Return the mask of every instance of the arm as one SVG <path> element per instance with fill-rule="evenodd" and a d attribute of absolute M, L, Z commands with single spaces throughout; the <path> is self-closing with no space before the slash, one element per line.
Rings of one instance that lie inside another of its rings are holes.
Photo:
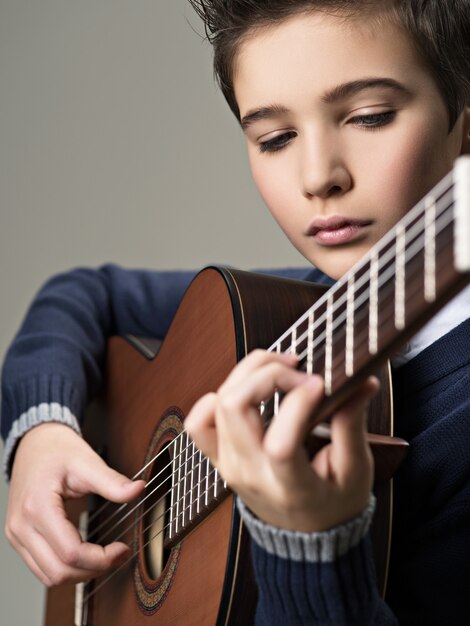
<path fill-rule="evenodd" d="M 93 492 L 116 502 L 124 502 L 135 498 L 143 488 L 142 481 L 133 482 L 110 469 L 79 435 L 82 414 L 88 401 L 101 387 L 107 337 L 111 335 L 130 333 L 160 337 L 164 336 L 184 290 L 192 277 L 192 273 L 127 271 L 114 266 L 106 266 L 98 270 L 81 269 L 57 276 L 48 282 L 35 299 L 7 355 L 3 370 L 2 391 L 2 434 L 5 439 L 5 471 L 11 478 L 6 530 L 8 539 L 38 578 L 46 585 L 89 579 L 116 565 L 128 555 L 128 548 L 120 542 L 103 547 L 81 542 L 78 532 L 67 519 L 63 501 Z"/>
<path fill-rule="evenodd" d="M 387 605 L 382 601 L 377 590 L 375 570 L 370 539 L 368 531 L 372 520 L 375 502 L 373 496 L 363 513 L 346 523 L 327 531 L 315 533 L 302 533 L 281 529 L 264 523 L 253 515 L 239 500 L 239 510 L 252 538 L 252 559 L 259 592 L 256 621 L 257 626 L 295 625 L 348 626 L 396 626 L 398 622 Z"/>
<path fill-rule="evenodd" d="M 11 544 L 23 557 L 34 573 L 47 585 L 90 578 L 116 564 L 128 553 L 124 544 L 107 546 L 104 551 L 80 541 L 77 531 L 68 523 L 63 506 L 64 500 L 93 492 L 116 502 L 129 501 L 137 496 L 143 485 L 139 482 L 135 484 L 107 467 L 80 436 L 80 423 L 85 406 L 101 387 L 107 337 L 117 334 L 135 334 L 163 338 L 166 333 L 181 298 L 194 273 L 190 272 L 155 272 L 139 270 L 124 270 L 111 264 L 96 270 L 80 269 L 53 277 L 41 290 L 35 299 L 7 355 L 3 370 L 1 428 L 5 440 L 4 467 L 7 477 L 12 476 L 6 527 L 6 533 Z M 307 278 L 308 270 L 288 270 L 274 273 L 299 278 Z"/>
<path fill-rule="evenodd" d="M 112 335 L 135 334 L 163 338 L 184 292 L 194 274 L 189 272 L 155 272 L 139 270 L 125 270 L 113 265 L 107 265 L 97 270 L 81 269 L 58 275 L 45 284 L 34 300 L 6 356 L 2 374 L 2 398 L 1 431 L 5 441 L 4 472 L 9 475 L 11 456 L 20 437 L 32 427 L 43 422 L 62 422 L 78 432 L 85 406 L 101 387 L 107 338 Z"/>
<path fill-rule="evenodd" d="M 101 388 L 107 338 L 113 335 L 135 334 L 162 339 L 165 335 L 180 301 L 195 272 L 126 270 L 114 265 L 106 265 L 98 269 L 79 269 L 54 276 L 37 294 L 6 356 L 2 373 L 1 433 L 5 442 L 4 471 L 9 476 L 11 456 L 18 440 L 26 431 L 39 423 L 53 421 L 67 424 L 78 432 L 85 405 Z M 287 269 L 266 272 L 294 278 L 328 283 L 329 279 L 316 270 Z"/>
<path fill-rule="evenodd" d="M 294 369 L 295 358 L 288 355 L 270 354 L 257 351 L 250 355 L 236 367 L 217 393 L 204 396 L 195 406 L 186 420 L 186 427 L 200 449 L 208 456 L 227 482 L 240 495 L 239 508 L 253 540 L 254 567 L 260 593 L 257 614 L 257 625 L 306 624 L 328 626 L 396 624 L 396 620 L 380 598 L 376 585 L 368 532 L 374 505 L 369 496 L 372 483 L 372 458 L 366 441 L 365 406 L 378 387 L 373 379 L 364 383 L 354 396 L 332 417 L 332 443 L 323 448 L 310 460 L 305 451 L 303 443 L 309 417 L 323 396 L 323 386 L 320 377 L 307 375 Z M 277 415 L 265 430 L 258 410 L 259 403 L 273 394 L 277 388 L 286 393 Z"/>

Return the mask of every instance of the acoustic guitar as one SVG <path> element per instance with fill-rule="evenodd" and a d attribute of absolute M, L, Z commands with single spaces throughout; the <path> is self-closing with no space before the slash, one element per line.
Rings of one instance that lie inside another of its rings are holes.
<path fill-rule="evenodd" d="M 93 542 L 125 541 L 132 549 L 132 555 L 122 566 L 87 584 L 59 586 L 48 591 L 44 626 L 248 626 L 253 623 L 256 600 L 256 588 L 250 562 L 250 540 L 234 505 L 234 496 L 210 462 L 195 447 L 185 433 L 183 421 L 198 397 L 217 388 L 242 357 L 257 346 L 280 352 L 296 352 L 301 369 L 324 376 L 326 397 L 311 420 L 312 430 L 305 443 L 311 455 L 329 439 L 328 418 L 366 376 L 379 373 L 382 392 L 372 401 L 369 416 L 369 438 L 375 459 L 375 484 L 378 506 L 372 530 L 379 588 L 385 590 L 391 529 L 392 476 L 406 450 L 406 442 L 394 437 L 388 358 L 470 280 L 470 158 L 460 158 L 453 170 L 332 288 L 218 267 L 205 268 L 191 283 L 163 343 L 132 337 L 111 339 L 109 343 L 105 394 L 98 407 L 100 415 L 88 421 L 103 432 L 95 439 L 107 462 L 125 475 L 146 479 L 146 493 L 134 503 L 119 505 L 89 501 L 79 517 L 82 535 Z M 279 392 L 260 405 L 260 413 L 269 423 L 281 400 Z M 77 502 L 71 504 L 70 515 L 77 515 Z"/>

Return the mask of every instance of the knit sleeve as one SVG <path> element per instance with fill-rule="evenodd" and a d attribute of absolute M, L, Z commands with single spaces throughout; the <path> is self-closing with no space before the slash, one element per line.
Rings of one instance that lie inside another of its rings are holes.
<path fill-rule="evenodd" d="M 155 272 L 144 270 L 126 270 L 115 265 L 107 265 L 97 269 L 78 269 L 55 276 L 44 285 L 35 298 L 20 328 L 7 353 L 2 372 L 1 434 L 4 440 L 4 469 L 8 478 L 13 453 L 18 439 L 30 428 L 45 421 L 53 421 L 67 424 L 78 431 L 86 404 L 99 390 L 102 384 L 107 339 L 113 335 L 133 334 L 163 339 L 183 294 L 193 276 L 194 272 Z"/>
<path fill-rule="evenodd" d="M 369 531 L 375 506 L 375 498 L 371 496 L 368 506 L 360 516 L 343 525 L 324 532 L 310 533 L 295 532 L 273 527 L 254 517 L 241 500 L 237 500 L 238 508 L 252 539 L 252 557 L 259 595 L 256 616 L 256 626 L 396 626 L 398 622 L 389 608 L 382 600 L 378 592 Z"/>
<path fill-rule="evenodd" d="M 37 294 L 6 356 L 2 374 L 1 433 L 4 440 L 4 471 L 8 479 L 13 454 L 19 438 L 31 428 L 41 423 L 51 421 L 66 424 L 78 432 L 85 407 L 101 388 L 102 383 L 107 339 L 111 336 L 130 334 L 163 339 L 170 325 L 179 303 L 195 272 L 187 271 L 171 271 L 129 270 L 109 263 L 97 269 L 81 268 L 60 274 L 50 279 Z M 268 274 L 328 283 L 329 279 L 313 268 L 285 268 L 261 271 Z"/>

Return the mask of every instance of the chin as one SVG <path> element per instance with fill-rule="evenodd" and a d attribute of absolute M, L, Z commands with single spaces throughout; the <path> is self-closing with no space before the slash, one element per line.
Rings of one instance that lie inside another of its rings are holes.
<path fill-rule="evenodd" d="M 317 268 L 334 280 L 338 280 L 343 276 L 363 257 L 365 253 L 341 255 L 338 251 L 332 253 L 332 257 L 326 261 L 319 261 L 318 258 L 315 259 L 307 257 L 308 260 Z"/>

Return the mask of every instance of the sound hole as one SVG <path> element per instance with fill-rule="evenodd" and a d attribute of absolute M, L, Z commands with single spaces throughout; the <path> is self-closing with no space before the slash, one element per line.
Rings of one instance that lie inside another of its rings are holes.
<path fill-rule="evenodd" d="M 144 563 L 147 575 L 155 581 L 159 578 L 168 560 L 170 551 L 165 549 L 164 545 L 169 521 L 169 496 L 171 485 L 171 460 L 167 445 L 160 452 L 157 459 L 152 468 L 148 481 L 149 483 L 146 490 L 146 498 L 144 504 L 144 511 L 142 529 Z"/>

